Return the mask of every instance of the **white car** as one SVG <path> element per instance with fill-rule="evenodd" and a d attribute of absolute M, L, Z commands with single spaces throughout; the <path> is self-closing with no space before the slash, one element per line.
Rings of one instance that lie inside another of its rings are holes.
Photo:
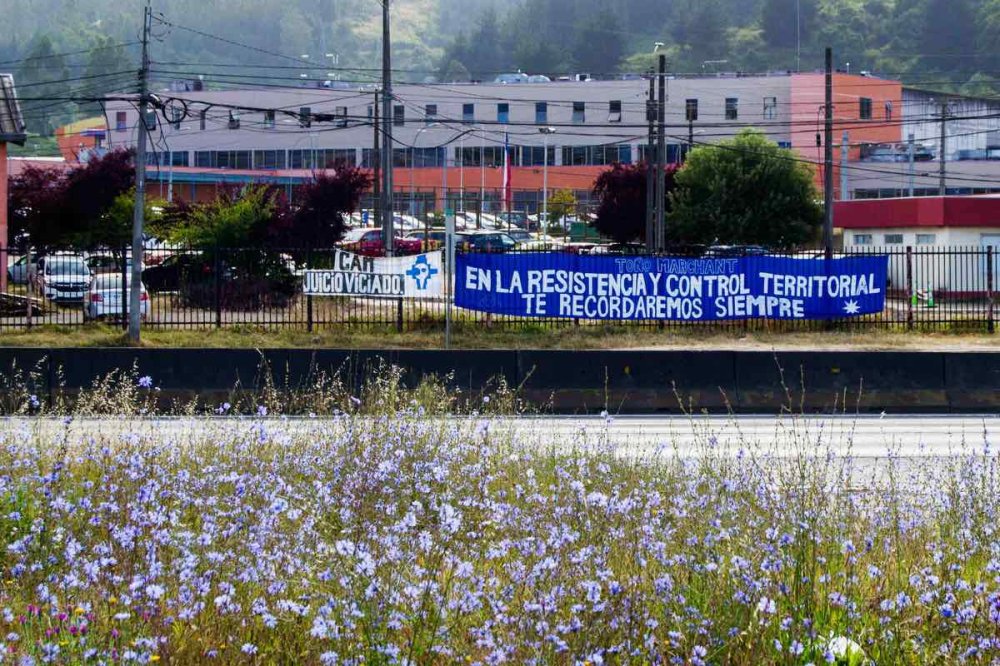
<path fill-rule="evenodd" d="M 97 275 L 91 283 L 84 306 L 84 320 L 119 319 L 129 312 L 129 293 L 123 294 L 123 282 L 120 274 L 109 273 Z M 145 286 L 141 284 L 140 301 L 140 316 L 145 319 L 149 314 L 149 296 Z"/>
<path fill-rule="evenodd" d="M 61 253 L 42 256 L 38 261 L 35 282 L 39 294 L 52 301 L 83 301 L 92 280 L 92 274 L 83 256 L 78 254 Z"/>
<path fill-rule="evenodd" d="M 33 264 L 37 263 L 38 256 L 35 254 L 31 255 L 32 265 L 29 266 L 28 255 L 24 255 L 9 263 L 7 270 L 8 275 L 8 279 L 11 284 L 27 284 L 31 273 L 35 270 Z"/>

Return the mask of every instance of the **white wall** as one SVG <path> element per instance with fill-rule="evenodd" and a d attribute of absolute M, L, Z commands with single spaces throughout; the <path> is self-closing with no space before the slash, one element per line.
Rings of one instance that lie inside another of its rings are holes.
<path fill-rule="evenodd" d="M 906 248 L 911 247 L 910 263 L 914 289 L 932 289 L 937 292 L 985 292 L 987 287 L 987 244 L 994 246 L 994 292 L 1000 287 L 1000 228 L 954 227 L 913 227 L 901 228 L 844 229 L 844 249 L 850 251 L 866 251 L 889 254 L 889 287 L 894 290 L 905 289 L 907 284 L 907 263 Z M 902 243 L 888 245 L 886 236 L 902 234 Z M 929 241 L 926 235 L 933 235 L 933 243 L 923 242 L 918 244 L 918 233 L 923 241 Z M 866 244 L 860 236 L 871 236 L 871 244 Z"/>

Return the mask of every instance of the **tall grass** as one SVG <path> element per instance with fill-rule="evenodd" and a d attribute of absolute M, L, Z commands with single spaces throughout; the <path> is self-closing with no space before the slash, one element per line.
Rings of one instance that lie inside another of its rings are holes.
<path fill-rule="evenodd" d="M 517 410 L 516 393 L 505 388 L 481 396 L 456 395 L 442 380 L 406 390 L 396 369 L 387 368 L 354 394 L 332 380 L 305 405 L 259 392 L 255 406 L 216 405 L 214 410 L 249 412 L 240 419 L 181 421 L 172 428 L 152 429 L 141 417 L 155 406 L 155 384 L 125 372 L 75 403 L 80 415 L 116 410 L 118 427 L 97 432 L 74 421 L 11 419 L 0 433 L 0 639 L 5 657 L 17 663 L 195 663 L 448 664 L 452 663 L 573 664 L 911 664 L 992 663 L 1000 657 L 1000 613 L 996 454 L 986 441 L 942 461 L 903 461 L 888 451 L 877 475 L 834 453 L 828 434 L 794 424 L 767 442 L 719 441 L 709 429 L 701 432 L 695 455 L 680 455 L 669 443 L 641 454 L 607 445 L 600 418 L 571 442 L 557 445 L 543 432 L 511 434 L 503 415 Z M 291 406 L 314 419 L 280 418 Z"/>

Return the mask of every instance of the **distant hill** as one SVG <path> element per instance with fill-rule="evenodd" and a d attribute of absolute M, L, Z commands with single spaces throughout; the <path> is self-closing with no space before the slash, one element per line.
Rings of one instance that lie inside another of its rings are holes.
<path fill-rule="evenodd" d="M 618 74 L 643 71 L 653 65 L 653 43 L 662 41 L 674 72 L 755 71 L 820 68 L 823 46 L 833 46 L 838 67 L 893 76 L 924 86 L 978 94 L 995 94 L 1000 54 L 1000 3 L 995 0 L 393 0 L 394 76 L 409 81 L 489 79 L 501 72 Z M 203 76 L 207 85 L 299 85 L 306 79 L 376 82 L 380 65 L 381 6 L 379 0 L 172 0 L 153 3 L 170 25 L 157 22 L 152 50 L 154 78 L 160 86 L 175 78 Z M 84 98 L 133 86 L 138 65 L 137 42 L 142 4 L 135 1 L 123 12 L 121 0 L 11 0 L 5 8 L 0 41 L 0 69 L 15 72 L 31 131 L 46 134 L 61 123 L 100 109 Z"/>

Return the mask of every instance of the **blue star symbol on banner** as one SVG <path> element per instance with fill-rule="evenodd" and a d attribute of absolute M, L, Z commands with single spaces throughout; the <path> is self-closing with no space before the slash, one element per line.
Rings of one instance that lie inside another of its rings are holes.
<path fill-rule="evenodd" d="M 433 276 L 440 271 L 429 263 L 426 255 L 421 255 L 415 259 L 411 267 L 406 271 L 406 275 L 414 279 L 418 290 L 426 290 L 429 282 Z"/>

